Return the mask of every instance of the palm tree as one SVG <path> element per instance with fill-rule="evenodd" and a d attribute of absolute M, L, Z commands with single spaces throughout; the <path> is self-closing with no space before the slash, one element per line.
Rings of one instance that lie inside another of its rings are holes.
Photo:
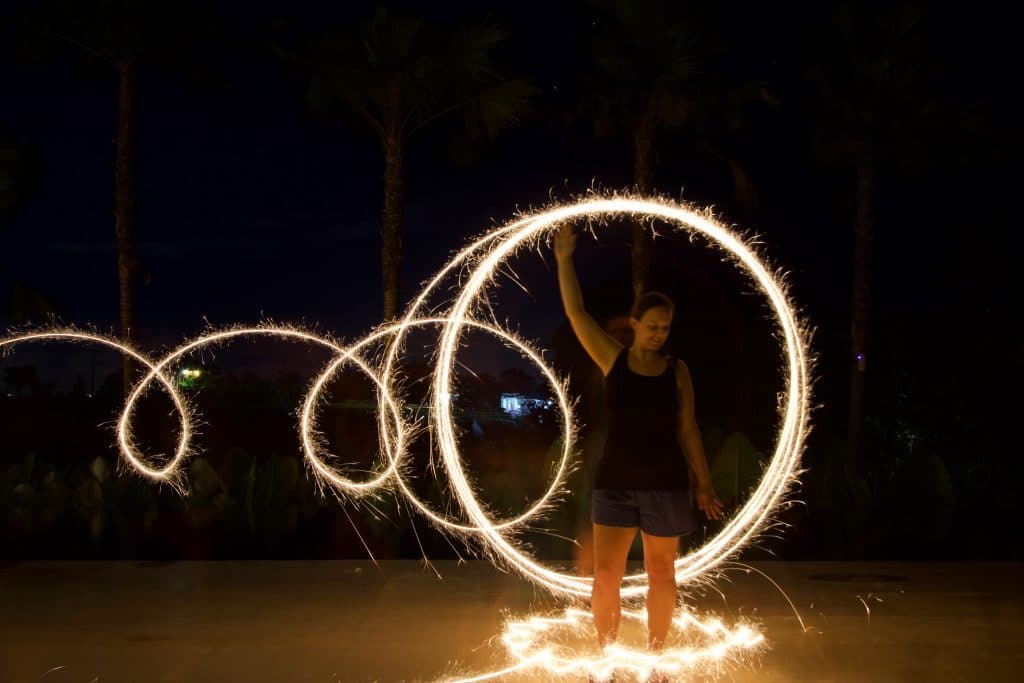
<path fill-rule="evenodd" d="M 137 80 L 140 61 L 163 65 L 172 64 L 179 71 L 192 59 L 208 51 L 211 44 L 212 26 L 208 17 L 198 15 L 195 7 L 185 2 L 155 2 L 143 0 L 50 0 L 37 19 L 43 35 L 74 47 L 87 61 L 102 65 L 106 74 L 116 76 L 117 82 L 114 175 L 115 182 L 114 221 L 118 265 L 120 337 L 128 345 L 136 337 L 135 286 L 141 269 L 136 252 L 136 225 L 134 171 Z M 126 356 L 123 362 L 123 382 L 126 395 L 132 384 L 135 364 Z M 209 65 L 203 62 L 204 73 L 209 74 Z"/>
<path fill-rule="evenodd" d="M 500 28 L 489 23 L 451 29 L 434 26 L 421 17 L 395 14 L 381 7 L 356 30 L 331 33 L 313 43 L 308 62 L 313 74 L 308 98 L 315 109 L 324 109 L 333 104 L 340 104 L 378 137 L 384 154 L 383 197 L 381 228 L 381 256 L 383 287 L 383 319 L 392 320 L 399 314 L 404 158 L 406 144 L 416 133 L 446 118 L 461 114 L 469 134 L 488 138 L 519 118 L 535 89 L 527 79 L 504 77 L 495 66 L 493 52 L 506 36 Z"/>
<path fill-rule="evenodd" d="M 848 438 L 852 458 L 859 459 L 862 437 L 865 380 L 870 343 L 869 327 L 872 296 L 872 264 L 879 175 L 905 170 L 926 157 L 923 152 L 929 141 L 935 112 L 935 99 L 928 84 L 931 59 L 925 54 L 923 13 L 920 9 L 896 5 L 867 9 L 850 4 L 842 6 L 834 18 L 834 31 L 821 34 L 815 53 L 826 57 L 810 70 L 811 98 L 810 108 L 815 120 L 813 143 L 819 161 L 849 172 L 852 177 L 853 219 L 852 283 L 850 306 L 850 362 Z"/>
<path fill-rule="evenodd" d="M 686 129 L 693 133 L 698 150 L 729 166 L 734 179 L 734 189 L 745 204 L 750 198 L 750 184 L 741 164 L 716 141 L 720 120 L 736 120 L 737 114 L 757 92 L 750 84 L 729 82 L 709 65 L 722 54 L 705 21 L 682 9 L 679 4 L 668 1 L 637 3 L 626 0 L 594 0 L 590 3 L 602 16 L 592 42 L 593 70 L 584 104 L 598 134 L 614 133 L 628 138 L 633 151 L 634 188 L 641 194 L 652 189 L 658 146 L 667 133 Z M 634 293 L 638 295 L 647 289 L 652 257 L 651 231 L 641 223 L 634 223 L 632 230 L 632 268 Z"/>
<path fill-rule="evenodd" d="M 135 222 L 135 199 L 133 170 L 136 86 L 138 59 L 144 41 L 143 36 L 147 15 L 143 10 L 142 3 L 129 0 L 97 0 L 93 2 L 70 2 L 66 0 L 54 0 L 45 7 L 39 19 L 44 35 L 72 46 L 88 61 L 102 65 L 117 77 L 117 93 L 114 174 L 115 186 L 114 211 L 114 227 L 118 264 L 120 338 L 126 344 L 130 344 L 135 336 L 134 286 L 139 266 L 136 255 Z M 123 381 L 125 393 L 129 392 L 132 382 L 134 365 L 126 355 L 123 361 Z"/>

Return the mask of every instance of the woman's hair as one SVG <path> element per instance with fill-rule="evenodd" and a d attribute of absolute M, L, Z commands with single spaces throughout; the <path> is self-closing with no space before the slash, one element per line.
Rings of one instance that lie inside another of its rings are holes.
<path fill-rule="evenodd" d="M 674 315 L 674 304 L 668 296 L 660 292 L 654 291 L 648 291 L 638 297 L 635 301 L 631 310 L 630 316 L 639 321 L 645 313 L 652 308 L 661 307 L 665 307 L 669 309 L 669 313 Z"/>

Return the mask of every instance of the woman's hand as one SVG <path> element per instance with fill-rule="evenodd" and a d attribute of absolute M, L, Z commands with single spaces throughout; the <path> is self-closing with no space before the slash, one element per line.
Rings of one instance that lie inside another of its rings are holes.
<path fill-rule="evenodd" d="M 720 520 L 723 516 L 723 506 L 713 489 L 710 483 L 702 485 L 698 485 L 696 492 L 696 499 L 698 508 L 711 520 Z"/>
<path fill-rule="evenodd" d="M 566 224 L 560 227 L 554 239 L 554 250 L 556 259 L 560 260 L 571 257 L 574 251 L 576 244 L 576 235 L 571 225 Z"/>

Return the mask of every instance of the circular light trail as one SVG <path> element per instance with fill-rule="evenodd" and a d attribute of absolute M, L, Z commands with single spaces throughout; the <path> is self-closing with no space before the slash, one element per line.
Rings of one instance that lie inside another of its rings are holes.
<path fill-rule="evenodd" d="M 461 290 L 446 316 L 451 322 L 442 332 L 433 383 L 434 423 L 441 456 L 452 487 L 465 511 L 497 557 L 529 579 L 555 593 L 589 597 L 592 579 L 556 572 L 537 563 L 498 530 L 489 524 L 462 467 L 454 423 L 443 399 L 451 390 L 454 362 L 464 321 L 469 321 L 481 295 L 503 262 L 525 246 L 530 246 L 557 227 L 567 223 L 584 221 L 599 226 L 614 217 L 661 219 L 678 229 L 700 234 L 723 249 L 745 271 L 768 300 L 777 320 L 786 363 L 785 396 L 780 405 L 782 419 L 775 452 L 760 482 L 746 504 L 727 522 L 722 530 L 706 544 L 676 562 L 676 580 L 685 584 L 715 569 L 765 528 L 798 473 L 800 455 L 807 432 L 810 407 L 806 329 L 801 325 L 785 293 L 785 287 L 741 237 L 702 212 L 675 203 L 628 197 L 596 198 L 527 216 L 479 240 L 454 258 L 473 263 L 472 271 L 461 280 Z M 622 596 L 628 599 L 643 595 L 646 590 L 646 574 L 626 576 Z M 420 296 L 406 316 L 411 320 L 425 295 Z"/>
<path fill-rule="evenodd" d="M 217 330 L 185 343 L 156 362 L 110 337 L 74 329 L 48 329 L 0 338 L 0 353 L 25 342 L 62 341 L 97 343 L 127 354 L 149 371 L 129 393 L 117 424 L 117 441 L 123 461 L 137 473 L 185 492 L 181 466 L 192 452 L 194 412 L 168 373 L 168 367 L 207 345 L 225 343 L 241 337 L 259 336 L 317 344 L 336 355 L 312 383 L 299 413 L 299 437 L 307 464 L 322 490 L 329 490 L 346 502 L 393 489 L 441 531 L 458 535 L 475 544 L 494 559 L 556 595 L 589 597 L 593 579 L 562 573 L 535 561 L 509 533 L 547 510 L 563 489 L 574 448 L 575 424 L 565 384 L 530 345 L 497 323 L 477 317 L 485 294 L 505 262 L 524 248 L 538 246 L 563 224 L 584 223 L 596 230 L 615 218 L 663 221 L 677 230 L 703 236 L 745 272 L 767 300 L 777 322 L 777 334 L 782 346 L 784 389 L 779 402 L 780 420 L 774 453 L 749 499 L 706 544 L 676 561 L 676 580 L 684 585 L 707 577 L 767 527 L 798 473 L 800 456 L 809 427 L 810 399 L 809 333 L 797 316 L 781 279 L 759 258 L 751 244 L 704 212 L 675 202 L 631 196 L 598 196 L 523 216 L 480 237 L 459 252 L 424 286 L 401 320 L 384 325 L 348 346 L 295 327 L 266 325 Z M 495 337 L 536 366 L 552 388 L 562 415 L 561 459 L 545 492 L 521 514 L 499 522 L 487 512 L 463 466 L 451 403 L 455 381 L 456 357 L 465 329 L 480 330 Z M 427 429 L 433 434 L 436 452 L 431 453 L 432 462 L 444 469 L 461 513 L 455 517 L 435 511 L 415 495 L 408 483 L 409 467 L 404 460 L 411 440 L 422 430 L 405 416 L 395 376 L 408 332 L 423 325 L 440 329 L 431 389 Z M 352 364 L 376 386 L 381 449 L 380 462 L 365 481 L 353 481 L 328 451 L 316 428 L 316 413 L 326 384 L 343 366 Z M 505 642 L 517 662 L 510 671 L 529 666 L 545 667 L 549 673 L 570 672 L 597 674 L 623 667 L 645 677 L 657 666 L 672 664 L 623 650 L 609 659 L 561 661 L 548 650 L 533 647 L 539 624 L 558 621 L 510 622 Z M 155 380 L 168 392 L 179 418 L 179 435 L 174 454 L 161 465 L 153 465 L 133 441 L 131 426 L 136 403 Z M 675 670 L 710 653 L 718 660 L 733 648 L 755 648 L 761 637 L 741 627 L 732 631 L 704 624 L 707 635 L 717 634 L 721 640 L 702 651 L 673 652 Z M 458 292 L 448 308 L 440 312 L 428 305 L 452 276 L 458 276 Z M 646 574 L 625 576 L 622 597 L 635 600 L 646 592 Z M 386 345 L 378 368 L 363 357 L 373 345 Z M 676 626 L 690 627 L 701 623 L 686 615 Z M 570 610 L 563 619 L 577 623 L 582 616 Z"/>
<path fill-rule="evenodd" d="M 646 681 L 656 675 L 675 676 L 720 669 L 725 661 L 757 653 L 765 643 L 764 636 L 749 626 L 743 624 L 731 629 L 717 619 L 700 619 L 687 611 L 677 612 L 673 617 L 667 646 L 659 652 L 614 643 L 597 652 L 592 645 L 594 628 L 591 614 L 575 608 L 568 608 L 556 616 L 534 615 L 521 620 L 506 621 L 501 640 L 512 661 L 507 667 L 461 679 L 450 679 L 450 683 L 473 683 L 500 678 L 517 672 L 540 670 L 559 679 L 568 676 L 586 676 L 593 680 L 610 680 L 616 674 L 626 673 L 641 681 Z M 643 611 L 623 610 L 623 620 L 646 624 L 646 615 Z M 579 652 L 573 644 L 583 644 Z"/>

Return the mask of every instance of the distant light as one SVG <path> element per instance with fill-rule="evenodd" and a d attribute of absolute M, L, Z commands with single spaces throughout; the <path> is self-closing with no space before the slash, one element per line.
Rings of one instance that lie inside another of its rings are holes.
<path fill-rule="evenodd" d="M 865 355 L 862 353 L 857 353 L 856 355 L 856 359 L 857 361 L 861 361 L 865 360 Z"/>

